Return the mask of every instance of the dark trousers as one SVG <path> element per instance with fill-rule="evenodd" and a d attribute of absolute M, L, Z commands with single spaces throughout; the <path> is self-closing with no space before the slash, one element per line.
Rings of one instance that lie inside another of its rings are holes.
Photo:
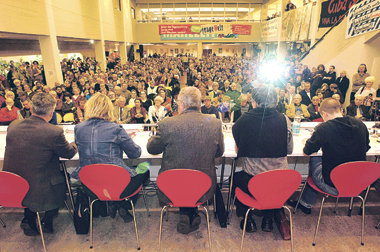
<path fill-rule="evenodd" d="M 234 174 L 233 189 L 233 194 L 235 194 L 235 190 L 237 186 L 238 187 L 244 192 L 250 195 L 252 195 L 251 194 L 248 189 L 248 184 L 250 180 L 253 176 L 249 174 L 244 171 L 239 171 Z M 235 204 L 236 208 L 236 213 L 238 217 L 244 217 L 249 207 L 243 204 L 236 198 Z M 264 218 L 272 218 L 273 216 L 273 209 L 269 210 L 264 210 L 262 211 Z"/>
<path fill-rule="evenodd" d="M 44 217 L 42 218 L 41 222 L 45 223 L 52 224 L 54 216 L 56 216 L 58 213 L 58 207 L 57 209 L 49 210 L 50 211 L 45 211 Z M 24 211 L 24 219 L 28 220 L 29 223 L 35 223 L 36 213 L 31 211 L 29 208 L 25 208 Z"/>

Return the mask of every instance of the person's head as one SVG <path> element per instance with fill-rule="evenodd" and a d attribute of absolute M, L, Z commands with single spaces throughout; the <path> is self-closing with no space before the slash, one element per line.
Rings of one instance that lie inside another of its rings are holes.
<path fill-rule="evenodd" d="M 318 96 L 314 96 L 312 99 L 312 104 L 315 106 L 319 105 L 320 101 L 320 100 Z"/>
<path fill-rule="evenodd" d="M 317 69 L 319 70 L 317 71 L 324 71 L 325 70 L 325 66 L 323 64 L 319 64 L 321 65 L 318 65 Z"/>
<path fill-rule="evenodd" d="M 327 83 L 323 83 L 321 87 L 321 91 L 323 92 L 327 90 L 329 87 Z"/>
<path fill-rule="evenodd" d="M 342 72 L 341 70 L 340 77 L 342 77 L 342 78 L 346 76 L 347 73 L 344 69 Z"/>
<path fill-rule="evenodd" d="M 122 90 L 124 90 L 124 91 L 128 89 L 128 84 L 127 83 L 123 83 L 122 86 Z"/>
<path fill-rule="evenodd" d="M 329 87 L 332 92 L 335 93 L 338 91 L 338 87 L 337 84 L 333 83 L 329 85 L 331 86 Z"/>
<path fill-rule="evenodd" d="M 367 71 L 367 69 L 366 64 L 360 64 L 358 68 L 358 73 L 366 73 Z"/>
<path fill-rule="evenodd" d="M 142 102 L 140 98 L 136 98 L 135 101 L 135 106 L 136 108 L 140 108 L 141 106 L 141 104 Z"/>
<path fill-rule="evenodd" d="M 21 84 L 20 80 L 16 79 L 14 81 L 14 85 L 17 87 L 19 87 Z"/>
<path fill-rule="evenodd" d="M 11 98 L 13 101 L 15 98 L 15 94 L 11 91 L 7 91 L 5 94 L 5 98 L 8 99 L 6 98 Z"/>
<path fill-rule="evenodd" d="M 57 94 L 61 94 L 62 92 L 62 88 L 60 87 L 56 87 L 55 91 L 56 91 Z M 25 90 L 25 87 L 24 90 L 26 91 L 28 90 Z"/>
<path fill-rule="evenodd" d="M 296 94 L 293 99 L 293 103 L 296 105 L 300 105 L 300 104 L 302 100 L 302 96 L 298 94 Z"/>
<path fill-rule="evenodd" d="M 332 64 L 329 68 L 329 72 L 331 73 L 335 71 L 335 66 L 333 65 Z"/>
<path fill-rule="evenodd" d="M 304 90 L 307 92 L 311 91 L 310 90 L 310 86 L 311 86 L 310 82 L 304 82 Z"/>
<path fill-rule="evenodd" d="M 73 88 L 73 94 L 77 96 L 80 94 L 80 89 L 78 88 Z"/>
<path fill-rule="evenodd" d="M 131 98 L 135 99 L 137 97 L 137 93 L 136 90 L 132 90 L 131 93 Z"/>
<path fill-rule="evenodd" d="M 112 100 L 110 101 L 114 101 L 116 98 L 116 96 L 114 92 L 113 91 L 109 91 L 108 93 L 108 97 Z"/>
<path fill-rule="evenodd" d="M 231 87 L 231 90 L 235 91 L 237 88 L 237 84 L 236 83 L 232 83 L 230 87 Z"/>
<path fill-rule="evenodd" d="M 117 105 L 120 107 L 124 107 L 126 103 L 126 98 L 124 96 L 120 96 L 117 100 Z"/>
<path fill-rule="evenodd" d="M 114 92 L 117 97 L 120 96 L 122 89 L 121 91 L 121 87 L 117 86 L 115 86 L 114 91 Z"/>
<path fill-rule="evenodd" d="M 218 90 L 219 86 L 220 85 L 216 82 L 213 82 L 212 87 L 213 91 L 216 92 Z"/>
<path fill-rule="evenodd" d="M 32 101 L 32 114 L 43 118 L 47 121 L 50 121 L 53 115 L 53 113 L 55 109 L 56 104 L 56 100 L 53 96 L 48 93 L 37 93 L 33 96 Z"/>
<path fill-rule="evenodd" d="M 11 107 L 15 104 L 14 103 L 13 99 L 9 98 L 8 97 L 5 101 L 6 105 Z"/>
<path fill-rule="evenodd" d="M 362 105 L 364 101 L 364 97 L 362 96 L 356 96 L 355 98 L 355 102 L 354 100 L 356 106 L 361 106 Z"/>
<path fill-rule="evenodd" d="M 241 94 L 240 98 L 238 99 L 240 99 L 240 103 L 242 107 L 245 107 L 247 105 L 249 98 L 250 97 L 246 94 Z"/>
<path fill-rule="evenodd" d="M 160 106 L 163 102 L 163 98 L 159 95 L 158 95 L 154 98 L 154 102 L 155 106 Z"/>
<path fill-rule="evenodd" d="M 316 92 L 316 94 L 320 100 L 321 102 L 323 99 L 323 94 L 321 90 L 322 89 L 317 89 Z"/>
<path fill-rule="evenodd" d="M 375 78 L 374 76 L 370 76 L 366 78 L 365 79 L 365 83 L 367 88 L 372 88 L 372 87 L 375 82 Z"/>
<path fill-rule="evenodd" d="M 86 102 L 85 107 L 85 120 L 89 119 L 94 118 L 102 119 L 108 121 L 114 121 L 113 105 L 110 99 L 105 95 L 98 92 L 98 93 L 95 94 Z"/>
<path fill-rule="evenodd" d="M 164 99 L 166 98 L 166 91 L 164 89 L 160 89 L 159 91 L 159 95 Z"/>
<path fill-rule="evenodd" d="M 145 91 L 141 91 L 143 92 L 140 92 L 140 98 L 145 100 L 147 97 L 147 95 Z"/>
<path fill-rule="evenodd" d="M 263 85 L 255 89 L 253 94 L 252 97 L 256 104 L 258 108 L 273 108 L 276 106 L 277 102 L 277 96 L 274 88 L 272 87 L 267 86 Z"/>
<path fill-rule="evenodd" d="M 340 101 L 340 95 L 338 93 L 334 93 L 336 94 L 333 94 L 331 98 L 332 98 L 338 101 L 339 103 Z"/>
<path fill-rule="evenodd" d="M 32 106 L 31 101 L 31 100 L 27 98 L 23 99 L 22 98 L 21 102 L 24 108 L 28 110 L 31 109 L 31 104 Z"/>
<path fill-rule="evenodd" d="M 85 109 L 84 108 L 85 105 L 87 100 L 85 99 L 87 98 L 81 97 L 79 101 L 79 106 L 81 109 Z"/>
<path fill-rule="evenodd" d="M 182 89 L 181 90 L 178 97 L 178 109 L 179 113 L 181 113 L 185 110 L 189 108 L 195 108 L 200 111 L 201 103 L 201 92 L 195 87 L 186 87 Z"/>
<path fill-rule="evenodd" d="M 320 106 L 320 113 L 324 121 L 326 121 L 337 118 L 338 117 L 342 117 L 342 110 L 340 102 L 332 98 L 327 98 L 323 100 Z"/>
<path fill-rule="evenodd" d="M 72 98 L 71 94 L 67 92 L 66 92 L 63 97 L 64 101 L 69 102 Z"/>
<path fill-rule="evenodd" d="M 291 85 L 289 88 L 289 93 L 291 94 L 295 94 L 296 88 L 295 86 Z"/>
<path fill-rule="evenodd" d="M 204 98 L 204 104 L 206 108 L 209 108 L 211 105 L 211 97 L 207 96 Z"/>
<path fill-rule="evenodd" d="M 90 95 L 93 95 L 95 93 L 95 89 L 92 87 L 90 87 L 89 90 L 88 90 Z"/>

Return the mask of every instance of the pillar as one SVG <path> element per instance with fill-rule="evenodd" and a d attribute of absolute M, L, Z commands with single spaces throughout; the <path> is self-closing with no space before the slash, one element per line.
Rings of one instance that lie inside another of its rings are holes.
<path fill-rule="evenodd" d="M 140 61 L 140 52 L 138 51 L 139 49 L 139 44 L 137 43 L 138 44 L 134 44 L 134 52 L 135 60 Z"/>
<path fill-rule="evenodd" d="M 106 60 L 105 49 L 105 45 L 104 40 L 96 40 L 95 42 L 94 40 L 95 55 L 97 62 L 98 62 L 100 67 L 102 71 L 105 71 L 106 69 L 106 64 L 107 64 Z"/>
<path fill-rule="evenodd" d="M 197 57 L 198 59 L 202 59 L 203 49 L 202 42 L 198 42 L 197 45 Z"/>
<path fill-rule="evenodd" d="M 121 62 L 124 64 L 127 60 L 127 53 L 126 44 L 127 43 L 124 42 L 120 43 L 119 47 L 119 51 Z"/>
<path fill-rule="evenodd" d="M 48 23 L 49 36 L 40 36 L 39 39 L 40 48 L 43 61 L 44 68 L 47 85 L 54 88 L 56 82 L 63 84 L 63 78 L 60 63 L 59 53 L 57 39 L 56 31 L 52 7 L 52 0 L 45 0 L 46 12 Z"/>

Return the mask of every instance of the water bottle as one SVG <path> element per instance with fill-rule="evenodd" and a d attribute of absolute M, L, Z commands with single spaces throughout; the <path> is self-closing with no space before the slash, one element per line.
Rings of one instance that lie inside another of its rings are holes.
<path fill-rule="evenodd" d="M 301 112 L 300 108 L 297 108 L 294 119 L 292 127 L 293 135 L 299 135 L 300 131 L 301 114 Z"/>

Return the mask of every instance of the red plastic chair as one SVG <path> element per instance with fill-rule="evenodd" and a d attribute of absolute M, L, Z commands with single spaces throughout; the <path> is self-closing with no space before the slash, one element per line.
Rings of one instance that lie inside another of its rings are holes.
<path fill-rule="evenodd" d="M 297 189 L 300 184 L 302 179 L 300 173 L 294 170 L 273 170 L 258 174 L 251 179 L 248 184 L 248 189 L 251 195 L 244 192 L 237 186 L 235 190 L 235 197 L 234 202 L 237 199 L 243 204 L 250 208 L 246 212 L 240 251 L 242 251 L 248 215 L 250 211 L 255 209 L 262 210 L 285 208 L 289 213 L 290 221 L 291 248 L 293 252 L 292 223 L 292 218 L 291 211 L 284 204 Z"/>
<path fill-rule="evenodd" d="M 139 193 L 143 186 L 141 186 L 132 194 L 124 198 L 120 198 L 120 195 L 130 182 L 131 177 L 127 170 L 121 167 L 116 165 L 106 164 L 93 164 L 85 166 L 81 169 L 79 173 L 79 177 L 82 183 L 95 194 L 98 198 L 93 200 L 90 204 L 90 232 L 91 242 L 90 249 L 93 248 L 93 219 L 92 215 L 93 211 L 93 205 L 97 200 L 106 201 L 120 201 L 125 200 L 130 202 L 132 207 L 133 217 L 136 235 L 137 243 L 137 249 L 140 250 L 139 240 L 137 226 L 135 216 L 135 211 L 133 203 L 129 198 Z"/>
<path fill-rule="evenodd" d="M 357 198 L 361 199 L 363 208 L 362 213 L 361 241 L 361 245 L 364 245 L 364 235 L 365 213 L 365 202 L 366 196 L 364 199 L 359 194 L 365 190 L 367 196 L 371 184 L 375 182 L 380 176 L 380 164 L 374 162 L 362 161 L 358 161 L 356 162 L 350 162 L 342 164 L 338 166 L 333 169 L 330 175 L 332 181 L 338 191 L 338 195 L 332 195 L 325 192 L 319 189 L 315 184 L 311 176 L 308 177 L 302 190 L 296 206 L 294 211 L 296 211 L 304 190 L 307 184 L 308 184 L 315 190 L 323 194 L 319 215 L 316 226 L 313 242 L 314 247 L 316 243 L 316 238 L 320 222 L 321 215 L 324 202 L 329 196 L 339 198 L 346 197 L 353 198 Z"/>
<path fill-rule="evenodd" d="M 209 240 L 209 248 L 211 252 L 211 237 L 209 221 L 209 216 L 207 208 L 201 205 L 205 202 L 199 202 L 200 198 L 207 192 L 210 190 L 212 184 L 209 176 L 201 171 L 188 169 L 175 169 L 165 171 L 159 174 L 156 181 L 157 185 L 161 192 L 167 196 L 170 201 L 170 203 L 162 208 L 160 217 L 159 250 L 161 247 L 161 241 L 163 217 L 163 212 L 169 207 L 195 207 L 202 206 L 206 213 L 207 224 Z"/>
<path fill-rule="evenodd" d="M 23 178 L 16 174 L 10 172 L 0 171 L 0 208 L 4 207 L 15 208 L 26 208 L 22 204 L 22 202 L 29 189 L 29 185 L 27 181 Z M 44 250 L 46 252 L 46 248 L 40 220 L 39 212 L 36 213 L 37 216 L 40 233 Z M 4 228 L 6 227 L 5 223 L 1 220 Z"/>

